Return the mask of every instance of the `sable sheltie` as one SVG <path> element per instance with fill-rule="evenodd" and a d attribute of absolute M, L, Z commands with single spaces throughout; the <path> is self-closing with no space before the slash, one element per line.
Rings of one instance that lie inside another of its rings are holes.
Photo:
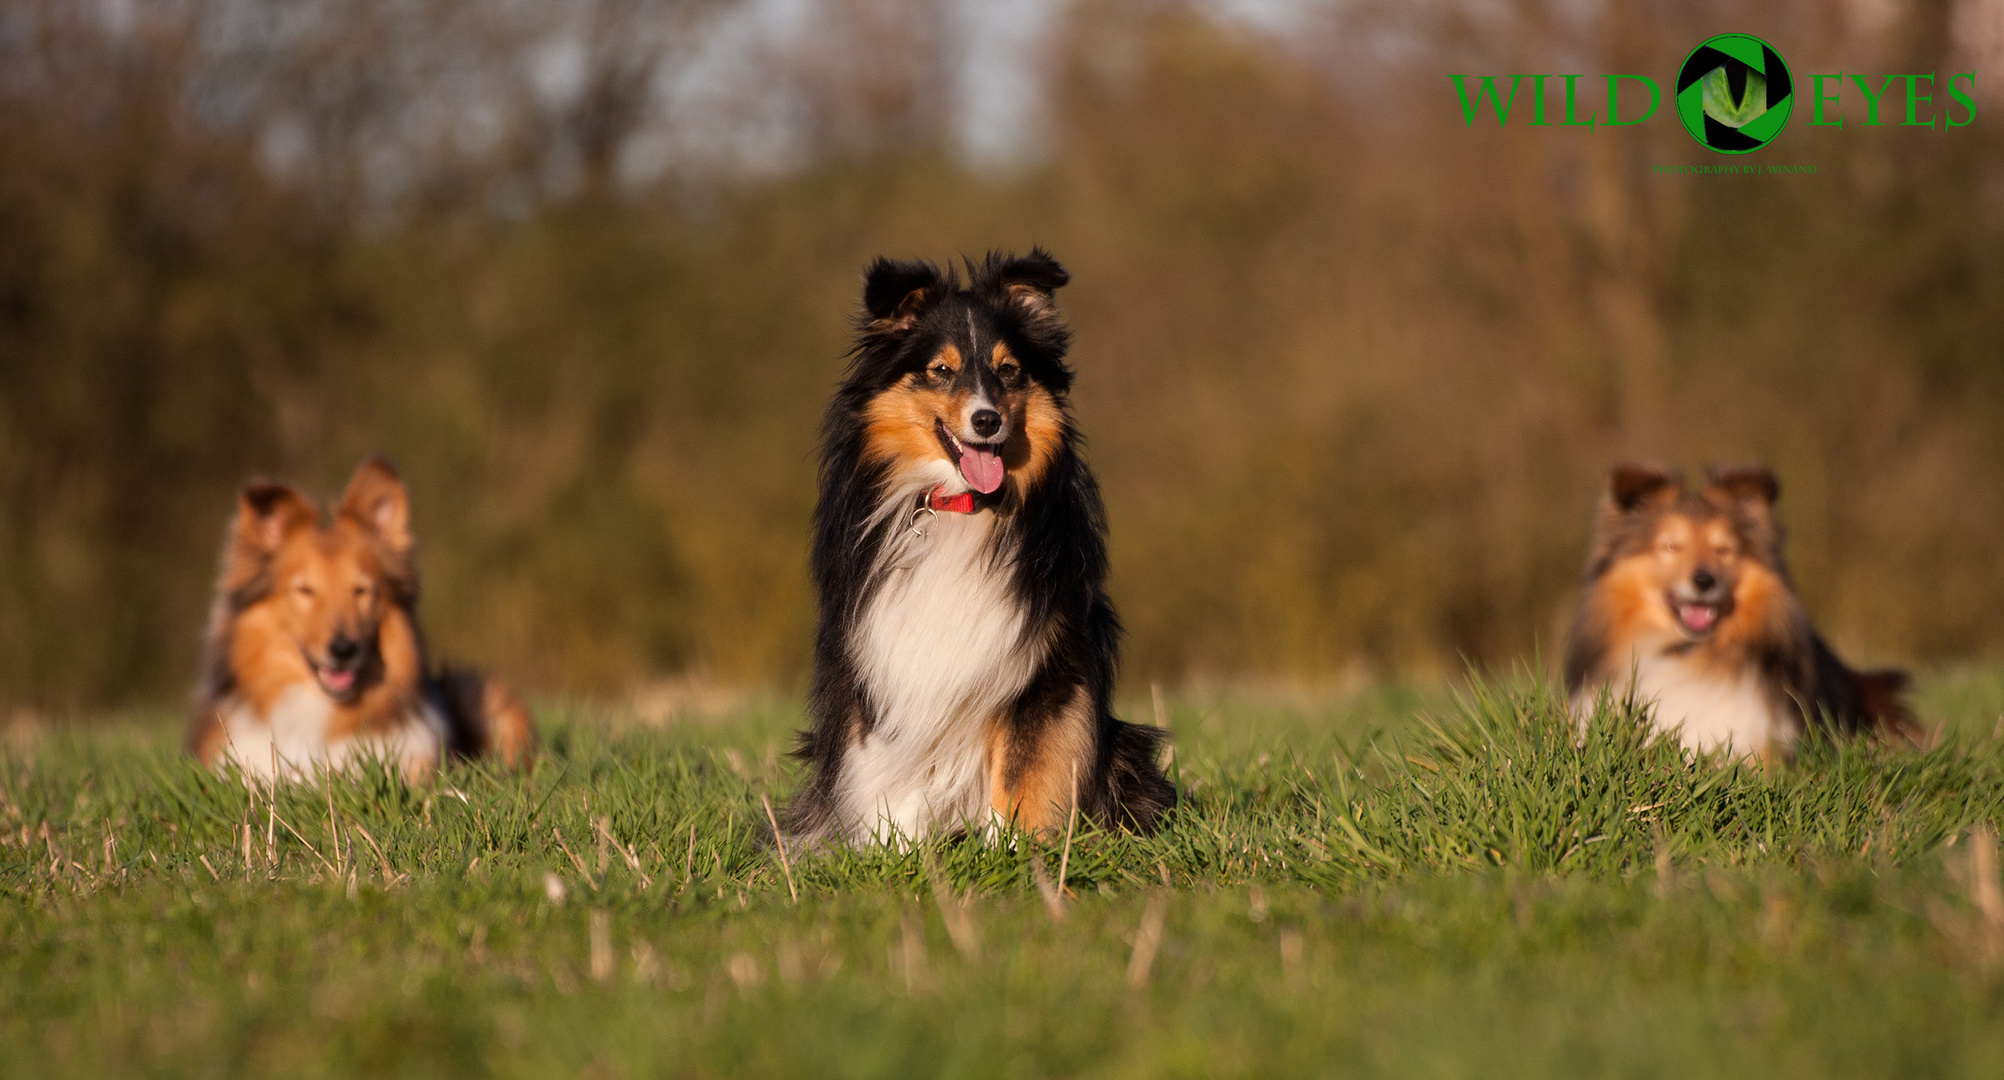
<path fill-rule="evenodd" d="M 1070 277 L 1052 256 L 1035 249 L 1026 258 L 991 254 L 962 281 L 956 268 L 878 259 L 868 271 L 852 364 L 826 415 L 812 561 L 821 607 L 808 729 L 797 754 L 811 764 L 811 777 L 789 810 L 789 831 L 801 842 L 913 841 L 938 832 L 1064 829 L 1074 808 L 1104 824 L 1151 832 L 1177 796 L 1155 762 L 1163 731 L 1120 722 L 1109 709 L 1121 629 L 1103 586 L 1107 565 L 1103 504 L 1068 413 L 1067 331 L 1052 296 Z"/>
<path fill-rule="evenodd" d="M 224 548 L 208 631 L 199 704 L 189 731 L 189 748 L 205 765 L 232 762 L 251 775 L 297 777 L 374 757 L 398 766 L 413 781 L 431 776 L 447 756 L 470 757 L 493 751 L 510 766 L 525 764 L 536 742 L 530 715 L 502 684 L 469 671 L 427 669 L 415 615 L 417 579 L 406 489 L 388 462 L 379 457 L 363 461 L 340 498 L 325 515 L 298 490 L 282 484 L 256 481 L 242 490 Z"/>
<path fill-rule="evenodd" d="M 1585 575 L 1585 590 L 1573 624 L 1563 675 L 1575 716 L 1583 719 L 1603 691 L 1651 705 L 1654 729 L 1677 732 L 1685 746 L 1703 752 L 1722 748 L 1734 756 L 1784 757 L 1807 727 L 1917 742 L 1921 730 L 1899 698 L 1908 678 L 1900 671 L 1853 672 L 1814 631 L 1790 584 L 1782 555 L 1783 532 L 1772 514 L 1779 484 L 1766 468 L 1711 468 L 1702 492 L 1688 491 L 1681 476 L 1665 469 L 1631 464 L 1615 468 L 1596 518 Z"/>

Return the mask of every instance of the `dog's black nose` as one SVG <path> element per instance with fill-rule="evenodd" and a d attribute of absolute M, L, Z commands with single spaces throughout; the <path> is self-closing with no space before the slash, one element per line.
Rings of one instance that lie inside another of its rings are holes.
<path fill-rule="evenodd" d="M 1701 591 L 1709 591 L 1718 582 L 1714 575 L 1706 569 L 1699 569 L 1693 574 L 1692 583 L 1695 588 Z"/>
<path fill-rule="evenodd" d="M 975 412 L 971 418 L 971 423 L 974 430 L 978 435 L 984 438 L 992 437 L 1002 428 L 1002 419 L 998 411 L 991 409 L 982 409 Z"/>
<path fill-rule="evenodd" d="M 345 665 L 355 659 L 361 649 L 359 642 L 346 635 L 338 635 L 329 642 L 328 649 L 329 658 L 337 665 Z"/>

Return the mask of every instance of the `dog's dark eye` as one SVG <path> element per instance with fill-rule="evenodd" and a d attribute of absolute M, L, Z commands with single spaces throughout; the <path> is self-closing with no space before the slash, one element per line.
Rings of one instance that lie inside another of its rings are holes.
<path fill-rule="evenodd" d="M 1006 362 L 996 366 L 997 375 L 1006 380 L 1014 380 L 1020 373 L 1020 368 L 1014 362 Z"/>
<path fill-rule="evenodd" d="M 930 369 L 930 373 L 936 378 L 945 379 L 950 378 L 954 375 L 954 370 L 951 366 L 944 364 L 936 364 Z"/>
<path fill-rule="evenodd" d="M 295 584 L 294 591 L 299 595 L 306 597 L 311 597 L 315 595 L 315 589 L 309 584 L 302 582 Z"/>

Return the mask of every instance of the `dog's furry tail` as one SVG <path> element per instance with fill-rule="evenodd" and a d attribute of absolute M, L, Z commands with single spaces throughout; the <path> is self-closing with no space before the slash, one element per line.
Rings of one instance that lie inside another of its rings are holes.
<path fill-rule="evenodd" d="M 1176 806 L 1178 797 L 1175 787 L 1164 775 L 1158 763 L 1158 753 L 1170 734 L 1158 728 L 1112 720 L 1102 750 L 1104 780 L 1102 816 L 1113 824 L 1144 835 L 1151 834 L 1159 828 L 1163 817 Z"/>
<path fill-rule="evenodd" d="M 1927 734 L 1915 715 L 1901 698 L 1911 683 L 1911 675 L 1900 669 L 1880 669 L 1855 673 L 1854 679 L 1862 710 L 1871 719 L 1878 734 L 1887 741 L 1902 741 L 1917 746 L 1925 744 Z"/>
<path fill-rule="evenodd" d="M 468 669 L 446 668 L 434 680 L 436 696 L 448 721 L 448 748 L 453 757 L 471 759 L 493 754 L 511 769 L 526 769 L 533 760 L 537 739 L 532 715 L 503 680 Z"/>
<path fill-rule="evenodd" d="M 1912 680 L 1905 671 L 1892 668 L 1858 672 L 1844 663 L 1820 636 L 1811 635 L 1813 680 L 1808 720 L 1832 723 L 1838 733 L 1848 735 L 1872 735 L 1889 742 L 1919 746 L 1925 743 L 1926 733 L 1902 697 Z"/>

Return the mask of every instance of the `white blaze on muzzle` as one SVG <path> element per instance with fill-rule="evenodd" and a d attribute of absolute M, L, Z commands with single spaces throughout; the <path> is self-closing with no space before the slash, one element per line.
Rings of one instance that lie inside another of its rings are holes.
<path fill-rule="evenodd" d="M 972 311 L 968 315 L 969 336 L 966 373 L 973 380 L 974 388 L 962 410 L 956 431 L 950 432 L 958 454 L 957 465 L 962 477 L 971 489 L 982 494 L 989 494 L 999 489 L 1006 475 L 1006 468 L 1000 455 L 1001 446 L 1008 436 L 1008 415 L 991 398 L 984 377 L 986 366 L 981 359 L 979 340 Z M 1002 421 L 994 434 L 980 434 L 974 422 L 975 416 L 984 410 L 994 412 Z"/>

